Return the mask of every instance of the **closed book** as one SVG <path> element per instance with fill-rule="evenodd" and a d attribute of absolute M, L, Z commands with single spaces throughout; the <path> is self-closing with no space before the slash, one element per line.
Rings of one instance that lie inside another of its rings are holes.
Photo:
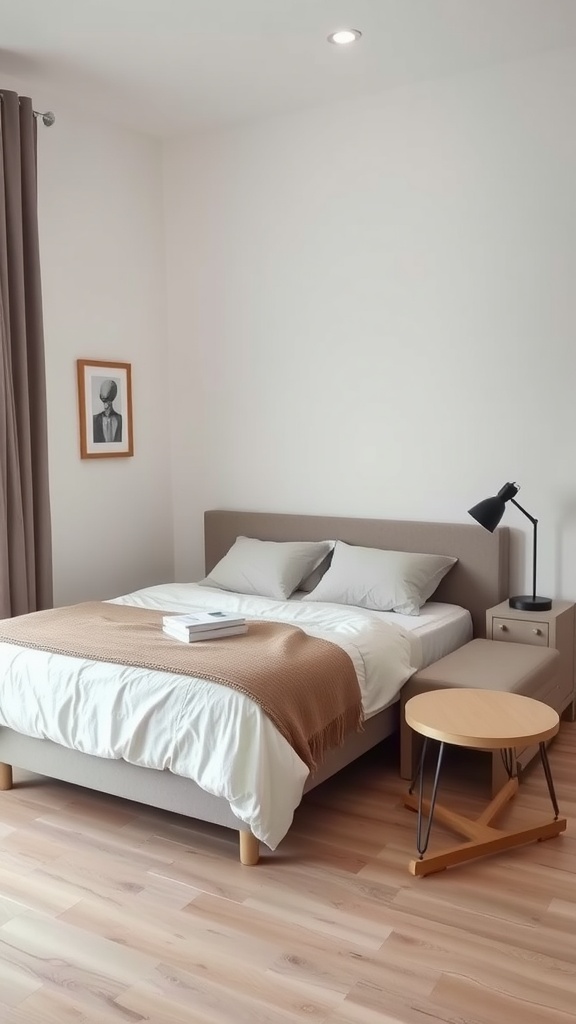
<path fill-rule="evenodd" d="M 198 612 L 179 615 L 163 615 L 163 625 L 185 631 L 190 633 L 229 628 L 233 626 L 241 626 L 245 624 L 245 618 L 237 615 L 230 615 L 221 611 L 205 612 Z"/>
<path fill-rule="evenodd" d="M 190 643 L 205 640 L 220 639 L 229 636 L 241 635 L 246 633 L 248 628 L 245 623 L 244 625 L 233 626 L 208 630 L 189 632 L 185 630 L 181 630 L 168 626 L 163 626 L 163 632 L 172 638 L 186 643 Z"/>

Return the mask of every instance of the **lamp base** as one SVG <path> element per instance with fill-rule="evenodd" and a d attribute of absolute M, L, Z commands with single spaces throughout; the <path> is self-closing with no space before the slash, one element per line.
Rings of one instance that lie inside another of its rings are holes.
<path fill-rule="evenodd" d="M 552 600 L 541 596 L 521 595 L 522 596 L 510 597 L 508 602 L 510 607 L 519 610 L 534 612 L 546 611 L 552 609 Z"/>

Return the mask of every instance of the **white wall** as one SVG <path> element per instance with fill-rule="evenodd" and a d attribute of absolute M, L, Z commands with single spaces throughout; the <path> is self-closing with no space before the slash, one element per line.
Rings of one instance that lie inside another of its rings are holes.
<path fill-rule="evenodd" d="M 173 353 L 171 393 L 175 432 L 173 455 L 177 577 L 193 578 L 202 570 L 201 511 L 215 507 L 420 519 L 467 520 L 466 508 L 513 478 L 523 484 L 519 498 L 541 521 L 540 593 L 576 597 L 576 174 L 576 59 L 571 50 L 508 66 L 171 144 L 166 148 L 165 171 L 169 323 Z M 517 531 L 513 590 L 528 582 L 523 516 L 510 507 L 505 522 Z"/>
<path fill-rule="evenodd" d="M 55 603 L 112 596 L 173 577 L 173 538 L 171 505 L 165 341 L 165 275 L 160 144 L 57 104 L 54 127 L 38 126 L 39 182 L 39 209 L 48 390 L 49 460 L 52 511 Z M 75 360 L 79 357 L 132 362 L 135 453 L 133 458 L 80 460 Z M 36 89 L 26 90 L 26 82 L 6 82 L 2 83 L 34 98 L 36 110 L 52 105 L 49 96 Z"/>

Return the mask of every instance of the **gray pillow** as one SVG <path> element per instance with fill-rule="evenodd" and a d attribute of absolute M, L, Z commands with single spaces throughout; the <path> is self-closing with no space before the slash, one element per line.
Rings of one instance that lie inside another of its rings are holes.
<path fill-rule="evenodd" d="M 300 582 L 298 589 L 303 592 L 311 592 L 317 587 L 320 581 L 330 566 L 332 555 L 332 550 L 329 553 L 315 569 L 304 579 Z"/>
<path fill-rule="evenodd" d="M 254 538 L 238 537 L 234 544 L 200 584 L 238 593 L 262 596 L 278 600 L 287 600 L 307 576 L 316 569 L 333 547 L 333 541 L 311 542 L 284 542 L 262 541 Z"/>
<path fill-rule="evenodd" d="M 443 578 L 457 561 L 455 557 L 429 554 L 382 550 L 349 545 L 337 540 L 334 550 L 331 565 L 315 589 L 304 597 L 302 601 L 320 601 L 352 605 L 382 611 L 392 611 L 403 614 L 418 615 L 421 607 L 434 592 Z"/>

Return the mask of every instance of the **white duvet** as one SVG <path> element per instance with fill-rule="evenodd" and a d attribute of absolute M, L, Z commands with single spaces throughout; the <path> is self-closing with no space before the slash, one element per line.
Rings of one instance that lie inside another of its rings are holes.
<path fill-rule="evenodd" d="M 101 757 L 119 759 L 193 779 L 203 790 L 227 800 L 235 815 L 250 827 L 255 836 L 274 849 L 288 831 L 309 772 L 305 765 L 256 704 L 235 690 L 205 680 L 50 654 L 0 642 L 0 724 L 27 736 L 46 738 L 64 746 Z M 410 639 L 403 629 L 383 622 L 376 612 L 330 604 L 274 601 L 257 597 L 225 593 L 193 584 L 171 584 L 144 589 L 115 600 L 119 603 L 178 612 L 204 608 L 238 612 L 250 619 L 260 618 L 295 624 L 309 634 L 332 640 L 348 653 L 356 669 L 366 718 L 390 704 L 412 672 Z"/>

